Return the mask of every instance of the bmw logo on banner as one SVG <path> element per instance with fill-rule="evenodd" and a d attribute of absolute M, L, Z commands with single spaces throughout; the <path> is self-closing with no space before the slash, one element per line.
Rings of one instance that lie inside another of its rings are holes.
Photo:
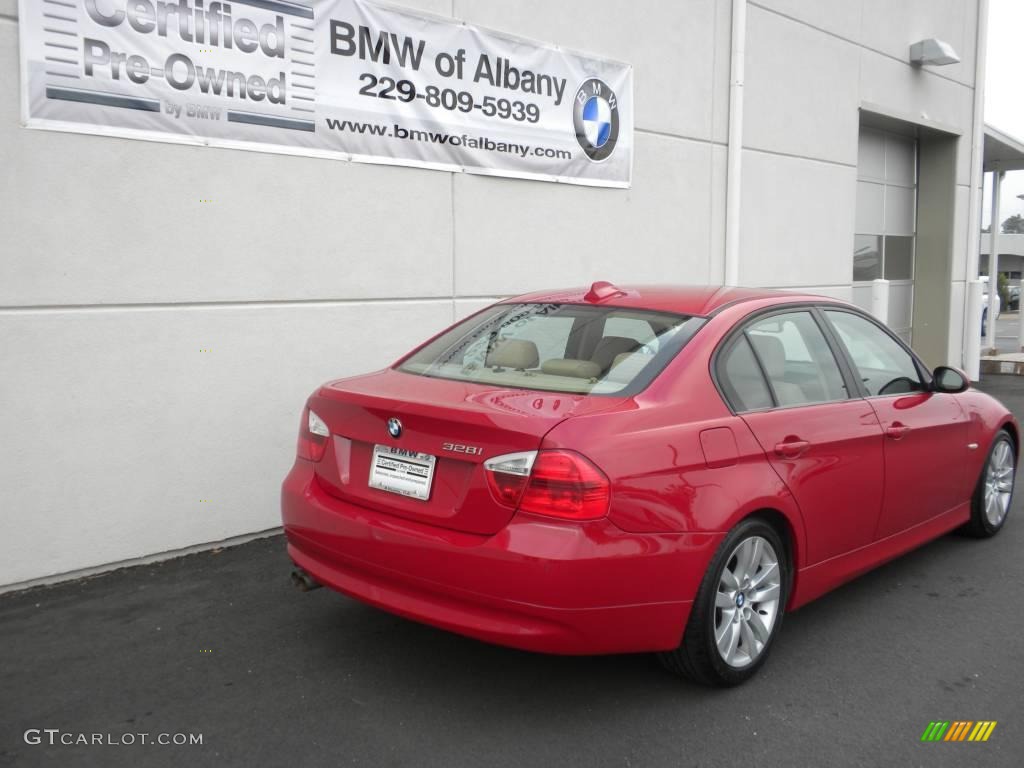
<path fill-rule="evenodd" d="M 613 152 L 616 146 L 619 130 L 619 121 L 616 95 L 606 83 L 596 78 L 591 78 L 583 83 L 576 92 L 574 103 L 574 125 L 577 140 L 589 159 L 594 162 L 600 162 L 608 158 Z"/>

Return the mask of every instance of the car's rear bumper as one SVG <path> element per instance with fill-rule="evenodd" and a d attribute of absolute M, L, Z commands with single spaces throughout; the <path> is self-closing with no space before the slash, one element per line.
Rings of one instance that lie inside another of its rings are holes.
<path fill-rule="evenodd" d="M 282 487 L 282 513 L 291 559 L 319 582 L 345 594 L 399 615 L 486 641 L 534 651 L 570 654 L 589 654 L 664 650 L 678 646 L 699 581 L 723 534 L 638 534 L 624 532 L 606 520 L 577 525 L 520 514 L 494 536 L 461 533 L 409 521 L 341 501 L 321 489 L 309 463 L 299 460 Z"/>

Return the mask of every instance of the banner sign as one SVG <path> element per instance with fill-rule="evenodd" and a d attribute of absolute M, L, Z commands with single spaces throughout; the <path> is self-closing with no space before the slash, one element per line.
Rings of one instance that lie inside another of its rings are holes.
<path fill-rule="evenodd" d="M 23 119 L 28 127 L 306 155 L 611 187 L 630 186 L 633 143 L 632 67 L 411 10 L 359 0 L 19 0 Z"/>

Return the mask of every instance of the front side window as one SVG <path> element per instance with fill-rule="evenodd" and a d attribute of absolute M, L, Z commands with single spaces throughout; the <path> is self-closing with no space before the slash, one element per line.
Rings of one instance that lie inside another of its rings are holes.
<path fill-rule="evenodd" d="M 901 394 L 925 390 L 925 388 L 911 354 L 883 330 L 872 322 L 856 314 L 837 310 L 824 310 L 827 316 L 852 360 L 870 396 Z"/>
<path fill-rule="evenodd" d="M 585 305 L 524 303 L 496 305 L 460 323 L 398 364 L 397 369 L 406 373 L 499 386 L 576 393 L 610 394 L 638 390 L 651 381 L 705 321 L 701 318 L 671 313 Z"/>

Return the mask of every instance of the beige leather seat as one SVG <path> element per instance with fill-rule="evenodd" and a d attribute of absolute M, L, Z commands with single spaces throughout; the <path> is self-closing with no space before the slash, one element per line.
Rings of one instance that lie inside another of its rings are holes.
<path fill-rule="evenodd" d="M 537 368 L 539 364 L 539 352 L 535 343 L 527 340 L 506 339 L 498 342 L 486 357 L 485 366 L 489 368 L 507 368 L 522 370 Z"/>
<path fill-rule="evenodd" d="M 591 359 L 599 366 L 602 374 L 609 370 L 618 356 L 633 352 L 641 345 L 638 341 L 628 337 L 606 336 L 599 341 Z"/>
<path fill-rule="evenodd" d="M 785 349 L 781 341 L 775 337 L 750 333 L 749 337 L 764 367 L 780 406 L 795 405 L 808 402 L 808 398 L 801 387 L 784 379 L 785 373 Z"/>

